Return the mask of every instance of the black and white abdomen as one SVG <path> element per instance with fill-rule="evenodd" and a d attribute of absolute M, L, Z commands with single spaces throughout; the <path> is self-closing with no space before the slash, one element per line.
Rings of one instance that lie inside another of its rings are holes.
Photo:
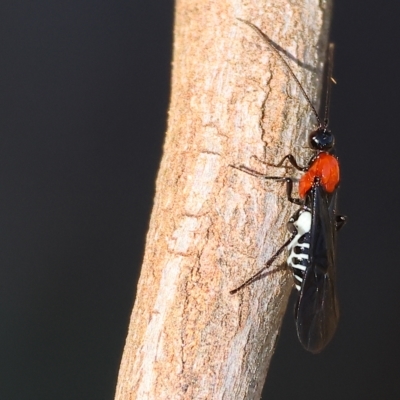
<path fill-rule="evenodd" d="M 310 237 L 311 223 L 312 221 L 311 212 L 307 209 L 302 208 L 295 215 L 291 217 L 288 223 L 288 230 L 295 235 L 293 239 L 288 246 L 289 254 L 287 261 L 288 266 L 292 269 L 296 290 L 300 291 L 306 269 L 308 265 L 309 261 Z"/>

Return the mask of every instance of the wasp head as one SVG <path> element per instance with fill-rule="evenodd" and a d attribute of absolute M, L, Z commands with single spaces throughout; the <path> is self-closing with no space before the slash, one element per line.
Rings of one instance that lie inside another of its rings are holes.
<path fill-rule="evenodd" d="M 309 143 L 310 147 L 314 150 L 323 151 L 328 151 L 333 148 L 335 141 L 334 136 L 331 131 L 326 128 L 326 126 L 321 126 L 309 135 Z"/>

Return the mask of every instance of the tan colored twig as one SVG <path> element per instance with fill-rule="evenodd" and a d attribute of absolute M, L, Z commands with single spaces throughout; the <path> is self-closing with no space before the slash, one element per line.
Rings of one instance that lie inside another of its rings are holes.
<path fill-rule="evenodd" d="M 255 273 L 287 238 L 286 223 L 295 208 L 285 199 L 285 190 L 281 183 L 265 181 L 231 168 L 230 164 L 242 164 L 262 172 L 269 168 L 251 156 L 274 163 L 290 152 L 305 163 L 310 155 L 306 142 L 306 135 L 316 122 L 302 94 L 280 62 L 255 32 L 236 18 L 251 21 L 289 53 L 288 62 L 312 100 L 317 99 L 329 18 L 329 4 L 317 0 L 286 1 L 177 0 L 176 10 L 171 102 L 164 152 L 156 184 L 156 191 L 141 274 L 118 379 L 115 400 L 152 399 L 259 399 L 293 282 L 290 274 L 284 267 L 284 255 L 266 276 L 233 296 L 229 292 Z M 272 172 L 284 175 L 285 169 Z"/>

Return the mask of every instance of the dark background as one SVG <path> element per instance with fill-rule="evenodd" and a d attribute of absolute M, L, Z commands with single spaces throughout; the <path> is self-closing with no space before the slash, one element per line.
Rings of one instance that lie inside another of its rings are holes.
<path fill-rule="evenodd" d="M 173 8 L 173 1 L 96 0 L 98 1 L 2 1 L 0 17 L 0 396 L 0 400 L 112 400 L 113 395 L 152 203 L 155 176 L 160 159 L 168 104 Z M 291 309 L 287 314 L 264 392 L 267 399 L 400 399 L 400 329 L 399 156 L 399 48 L 400 28 L 397 2 L 337 0 L 332 27 L 332 39 L 336 44 L 335 77 L 338 82 L 332 98 L 331 127 L 335 131 L 342 168 L 341 211 L 349 216 L 349 223 L 340 233 L 338 262 L 341 317 L 339 329 L 333 341 L 322 354 L 315 356 L 304 351 L 297 340 Z"/>

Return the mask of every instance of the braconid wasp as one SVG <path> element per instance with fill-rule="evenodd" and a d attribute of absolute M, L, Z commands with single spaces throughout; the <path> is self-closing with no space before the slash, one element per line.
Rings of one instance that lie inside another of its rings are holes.
<path fill-rule="evenodd" d="M 254 30 L 264 41 L 283 64 L 302 92 L 316 119 L 318 126 L 308 137 L 309 147 L 315 152 L 305 167 L 299 166 L 293 155 L 288 154 L 276 165 L 266 164 L 275 167 L 282 167 L 286 159 L 295 168 L 304 173 L 300 179 L 298 188 L 299 198 L 292 197 L 294 178 L 288 177 L 267 176 L 242 165 L 233 167 L 250 175 L 267 180 L 285 182 L 287 197 L 290 202 L 300 206 L 299 210 L 291 217 L 287 225 L 291 236 L 265 264 L 262 269 L 230 293 L 234 294 L 261 277 L 262 273 L 271 266 L 280 254 L 287 248 L 289 252 L 286 264 L 291 268 L 298 297 L 295 309 L 295 319 L 298 338 L 305 349 L 313 353 L 318 353 L 325 347 L 334 335 L 338 323 L 339 313 L 335 285 L 335 258 L 336 232 L 346 223 L 346 217 L 336 214 L 337 193 L 339 182 L 339 164 L 334 152 L 334 137 L 328 127 L 328 119 L 333 63 L 333 44 L 329 45 L 324 121 L 322 121 L 306 92 L 290 67 L 270 38 L 257 27 L 248 21 L 241 20 Z"/>

